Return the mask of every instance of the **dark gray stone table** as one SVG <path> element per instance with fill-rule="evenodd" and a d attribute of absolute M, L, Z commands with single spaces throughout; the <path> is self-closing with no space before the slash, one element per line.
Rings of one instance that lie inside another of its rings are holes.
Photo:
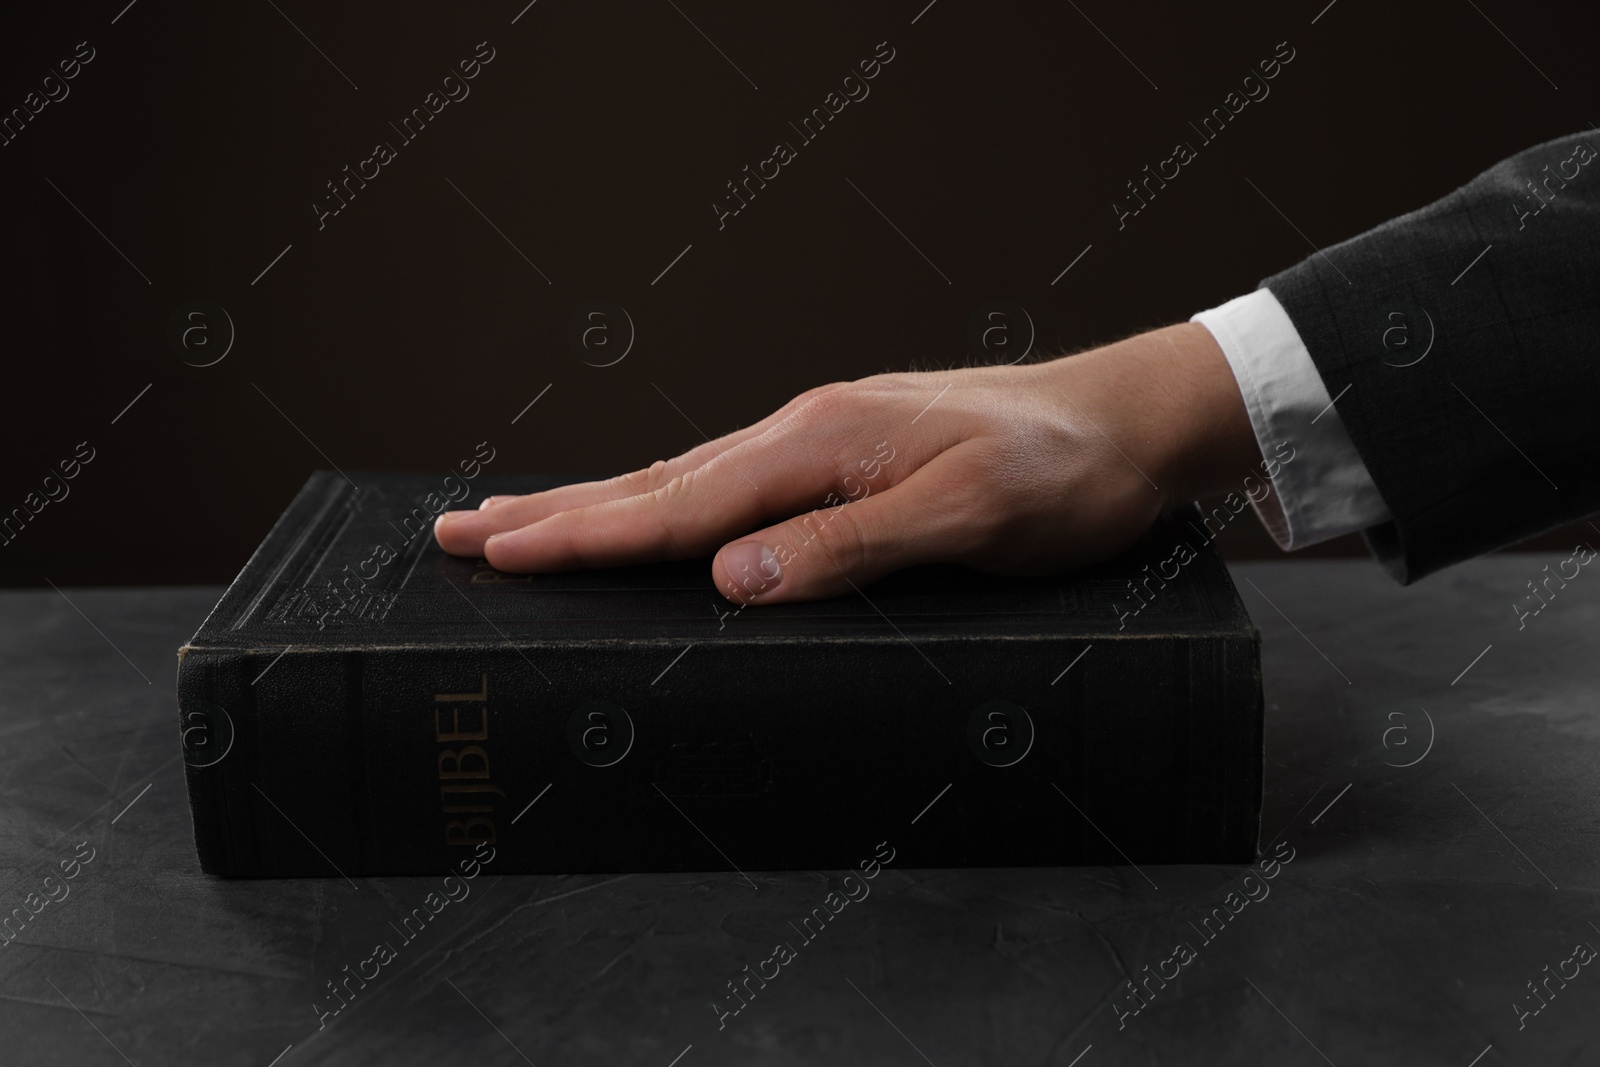
<path fill-rule="evenodd" d="M 1600 576 L 1583 571 L 1520 628 L 1514 606 L 1551 558 L 1521 555 L 1477 561 L 1403 590 L 1369 563 L 1268 563 L 1235 567 L 1242 593 L 1264 636 L 1268 726 L 1264 840 L 1294 858 L 1268 882 L 1232 866 L 905 871 L 891 865 L 810 944 L 787 932 L 843 873 L 735 874 L 496 878 L 490 867 L 408 944 L 392 928 L 440 879 L 220 881 L 199 874 L 192 850 L 173 706 L 174 652 L 218 597 L 218 589 L 11 592 L 0 598 L 0 914 L 54 895 L 0 951 L 0 1062 L 35 1065 L 308 1064 L 864 1064 L 1424 1064 L 1590 1064 L 1600 1057 L 1600 969 L 1573 956 L 1580 942 L 1599 947 Z M 797 956 L 720 1028 L 712 1001 L 735 1005 L 726 986 L 787 937 Z M 386 939 L 397 952 L 336 1016 L 327 988 Z M 908 827 L 849 827 L 866 843 L 922 831 Z M 1125 984 L 1162 970 L 1176 979 L 1148 982 L 1141 1012 Z M 1041 835 L 1074 817 L 1064 808 L 1037 813 Z"/>

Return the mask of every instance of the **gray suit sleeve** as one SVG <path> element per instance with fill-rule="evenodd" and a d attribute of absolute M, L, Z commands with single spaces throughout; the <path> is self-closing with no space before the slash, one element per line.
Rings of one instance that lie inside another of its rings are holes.
<path fill-rule="evenodd" d="M 1402 583 L 1600 510 L 1600 182 L 1599 136 L 1592 131 L 1540 144 L 1492 167 L 1443 199 L 1308 258 L 1262 282 L 1288 311 L 1392 517 L 1363 533 L 1377 558 Z"/>

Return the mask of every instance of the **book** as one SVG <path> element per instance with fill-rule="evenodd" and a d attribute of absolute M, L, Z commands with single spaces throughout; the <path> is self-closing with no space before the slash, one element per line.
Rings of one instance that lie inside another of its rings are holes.
<path fill-rule="evenodd" d="M 1163 516 L 1129 552 L 1101 565 L 1042 578 L 995 577 L 954 565 L 915 566 L 829 601 L 739 607 L 714 588 L 708 559 L 523 576 L 443 553 L 431 535 L 435 511 L 475 506 L 485 495 L 548 489 L 570 478 L 316 472 L 303 487 L 178 658 L 179 725 L 198 857 L 204 871 L 228 877 L 432 875 L 488 846 L 501 874 L 849 868 L 871 842 L 890 842 L 896 866 L 941 867 L 1253 861 L 1257 848 L 1264 763 L 1259 637 L 1208 535 L 1211 521 L 1191 507 Z"/>

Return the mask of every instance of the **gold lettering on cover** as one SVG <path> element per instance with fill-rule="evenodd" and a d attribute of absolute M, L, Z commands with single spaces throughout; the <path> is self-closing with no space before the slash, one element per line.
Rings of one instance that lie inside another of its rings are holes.
<path fill-rule="evenodd" d="M 466 793 L 491 793 L 503 798 L 507 795 L 496 786 L 489 784 L 480 785 L 458 785 L 440 788 L 441 803 L 448 799 L 447 794 Z M 457 804 L 442 806 L 442 812 L 450 813 L 492 812 L 494 809 L 492 803 L 485 805 L 467 805 Z"/>
<path fill-rule="evenodd" d="M 479 714 L 478 729 L 472 732 L 463 731 L 459 717 L 461 708 L 450 708 L 451 720 L 451 731 L 445 731 L 439 722 L 438 717 L 444 709 L 435 709 L 436 740 L 440 742 L 467 740 L 482 740 L 488 737 L 487 706 L 477 709 Z"/>
<path fill-rule="evenodd" d="M 490 760 L 486 745 L 471 744 L 453 748 L 440 747 L 436 755 L 436 770 L 441 814 L 493 813 L 495 797 L 506 798 L 505 792 L 490 782 Z M 435 741 L 441 745 L 462 741 L 486 741 L 489 734 L 487 695 L 489 674 L 483 671 L 478 692 L 434 693 L 434 702 L 450 704 L 448 722 L 442 722 L 440 715 L 448 709 L 434 708 L 433 715 Z M 446 819 L 443 826 L 445 845 L 493 844 L 496 840 L 495 822 L 485 814 L 462 820 Z M 464 727 L 461 718 L 464 709 L 470 718 Z M 470 720 L 473 709 L 478 713 L 476 723 Z M 461 779 L 477 780 L 469 785 Z"/>
<path fill-rule="evenodd" d="M 447 749 L 440 752 L 438 758 L 438 776 L 441 780 L 461 778 L 489 778 L 489 767 L 488 754 L 482 746 L 470 745 L 458 750 Z M 476 757 L 478 761 L 478 770 L 462 769 L 462 761 Z M 446 771 L 447 761 L 454 769 Z"/>

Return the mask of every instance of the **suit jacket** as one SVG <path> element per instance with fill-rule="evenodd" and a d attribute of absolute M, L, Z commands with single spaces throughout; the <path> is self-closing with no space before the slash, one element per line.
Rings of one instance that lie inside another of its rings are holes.
<path fill-rule="evenodd" d="M 1263 281 L 1293 320 L 1392 518 L 1364 532 L 1369 545 L 1388 570 L 1404 584 L 1454 563 L 1600 511 L 1600 136 L 1592 131 L 1540 144 L 1497 164 L 1443 199 L 1314 255 Z"/>

